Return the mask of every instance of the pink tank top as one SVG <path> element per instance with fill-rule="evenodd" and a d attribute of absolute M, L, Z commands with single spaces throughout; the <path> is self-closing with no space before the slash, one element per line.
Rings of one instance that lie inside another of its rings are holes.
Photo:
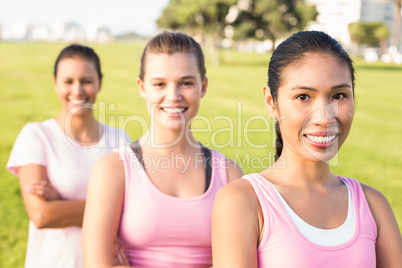
<path fill-rule="evenodd" d="M 211 240 L 211 211 L 215 195 L 218 189 L 227 183 L 227 175 L 226 170 L 227 158 L 216 151 L 211 150 L 211 158 L 212 174 L 209 188 L 202 195 L 192 198 L 179 198 L 167 195 L 160 191 L 151 181 L 142 167 L 138 159 L 130 148 L 127 148 L 124 155 L 125 177 L 125 195 L 119 233 L 127 256 L 131 266 L 138 268 L 149 267 L 207 267 L 212 265 Z"/>
<path fill-rule="evenodd" d="M 347 242 L 333 246 L 323 246 L 313 243 L 303 236 L 294 224 L 284 208 L 275 191 L 273 184 L 259 174 L 255 173 L 244 176 L 251 184 L 257 196 L 261 206 L 264 218 L 265 230 L 260 244 L 258 247 L 258 259 L 259 267 L 296 267 L 300 268 L 329 267 L 349 267 L 364 268 L 376 267 L 376 258 L 375 247 L 377 232 L 376 226 L 363 191 L 359 182 L 353 179 L 340 177 L 350 188 L 355 221 L 355 230 L 353 235 Z"/>

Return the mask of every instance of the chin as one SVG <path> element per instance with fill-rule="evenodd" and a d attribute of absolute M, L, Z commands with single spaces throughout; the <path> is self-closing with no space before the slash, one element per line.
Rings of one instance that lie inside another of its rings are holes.
<path fill-rule="evenodd" d="M 338 150 L 332 150 L 318 151 L 311 149 L 306 152 L 307 154 L 306 158 L 312 161 L 319 162 L 324 162 L 328 164 L 337 154 Z"/>
<path fill-rule="evenodd" d="M 72 107 L 68 112 L 69 115 L 73 117 L 77 116 L 78 117 L 87 116 L 90 112 L 92 115 L 93 109 L 89 109 L 85 108 L 86 109 L 80 108 Z"/>
<path fill-rule="evenodd" d="M 171 131 L 184 131 L 185 128 L 183 124 L 165 124 L 161 127 L 164 129 L 168 131 L 168 130 Z"/>

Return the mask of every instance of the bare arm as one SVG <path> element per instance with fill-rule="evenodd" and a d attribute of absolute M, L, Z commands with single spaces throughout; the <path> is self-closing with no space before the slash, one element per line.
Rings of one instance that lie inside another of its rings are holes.
<path fill-rule="evenodd" d="M 218 192 L 215 198 L 212 214 L 212 239 L 213 261 L 213 268 L 223 267 L 240 268 L 252 268 L 258 266 L 257 246 L 260 234 L 260 227 L 261 223 L 259 219 L 259 204 L 251 185 L 245 180 L 237 180 L 221 188 Z"/>
<path fill-rule="evenodd" d="M 85 267 L 112 267 L 116 265 L 116 256 L 119 257 L 116 251 L 117 236 L 119 227 L 125 188 L 125 176 L 123 163 L 119 159 L 118 153 L 111 153 L 102 157 L 95 165 L 92 171 L 88 191 L 85 216 L 84 217 L 82 240 L 84 264 Z M 130 267 L 128 266 L 118 266 L 121 267 Z"/>
<path fill-rule="evenodd" d="M 32 194 L 35 194 L 47 201 L 49 201 L 60 200 L 61 198 L 58 192 L 51 184 L 48 180 L 33 180 L 32 183 L 26 190 Z"/>
<path fill-rule="evenodd" d="M 33 181 L 40 183 L 47 180 L 46 175 L 46 167 L 34 164 L 21 166 L 18 170 L 21 191 L 23 199 L 29 218 L 37 228 L 60 228 L 72 226 L 81 226 L 84 212 L 85 202 L 84 200 L 73 201 L 61 200 L 48 201 L 44 198 L 37 194 L 32 194 L 29 189 L 34 184 Z"/>
<path fill-rule="evenodd" d="M 376 249 L 377 267 L 399 267 L 402 263 L 402 241 L 401 234 L 399 230 L 397 222 L 391 207 L 385 196 L 378 191 L 366 185 L 362 184 L 362 186 L 377 226 L 377 234 Z"/>

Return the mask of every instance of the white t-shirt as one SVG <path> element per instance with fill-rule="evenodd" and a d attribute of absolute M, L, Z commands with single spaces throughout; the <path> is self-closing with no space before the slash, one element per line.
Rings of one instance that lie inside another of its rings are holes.
<path fill-rule="evenodd" d="M 18 177 L 18 167 L 30 164 L 35 164 L 45 166 L 47 171 L 47 176 L 52 186 L 56 188 L 63 200 L 85 200 L 91 170 L 97 160 L 102 156 L 113 151 L 121 145 L 130 142 L 129 137 L 125 131 L 103 124 L 103 135 L 96 145 L 84 147 L 65 134 L 53 118 L 40 123 L 36 122 L 26 124 L 16 139 L 7 166 L 7 170 Z M 37 229 L 30 220 L 29 227 L 29 233 L 25 267 L 82 267 L 81 228 L 77 227 Z"/>

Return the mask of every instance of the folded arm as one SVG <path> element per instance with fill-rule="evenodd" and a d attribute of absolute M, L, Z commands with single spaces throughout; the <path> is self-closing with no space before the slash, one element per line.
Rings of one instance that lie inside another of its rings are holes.
<path fill-rule="evenodd" d="M 18 172 L 22 196 L 29 218 L 37 228 L 60 228 L 72 226 L 81 226 L 84 212 L 85 204 L 85 200 L 57 200 L 55 194 L 52 189 L 48 190 L 51 196 L 46 197 L 38 193 L 35 189 L 35 185 L 46 185 L 48 182 L 46 175 L 46 167 L 34 164 L 30 164 L 19 167 Z"/>

